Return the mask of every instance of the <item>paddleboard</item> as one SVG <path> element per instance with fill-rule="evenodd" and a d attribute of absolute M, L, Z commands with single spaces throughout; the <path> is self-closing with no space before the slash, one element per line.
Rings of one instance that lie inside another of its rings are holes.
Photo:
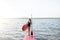
<path fill-rule="evenodd" d="M 36 40 L 35 37 L 34 32 L 32 37 L 32 35 L 28 35 L 28 34 L 27 32 L 23 40 Z"/>

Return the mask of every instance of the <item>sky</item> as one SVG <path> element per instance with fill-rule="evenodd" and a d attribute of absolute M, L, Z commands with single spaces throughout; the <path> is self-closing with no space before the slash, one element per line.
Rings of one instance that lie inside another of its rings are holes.
<path fill-rule="evenodd" d="M 26 18 L 27 16 L 27 18 L 31 17 L 31 13 L 32 14 L 32 18 L 58 18 L 59 17 L 60 19 L 60 0 L 0 0 L 0 18 Z"/>

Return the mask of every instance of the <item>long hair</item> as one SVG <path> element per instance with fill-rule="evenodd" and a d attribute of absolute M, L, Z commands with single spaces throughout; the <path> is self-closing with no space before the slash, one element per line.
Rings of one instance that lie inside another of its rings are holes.
<path fill-rule="evenodd" d="M 28 21 L 28 26 L 30 27 L 32 23 L 30 17 Z"/>

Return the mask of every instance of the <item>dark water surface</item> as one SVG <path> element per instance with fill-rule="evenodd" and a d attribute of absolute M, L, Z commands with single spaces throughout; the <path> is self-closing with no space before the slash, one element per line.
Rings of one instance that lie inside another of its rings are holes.
<path fill-rule="evenodd" d="M 33 25 L 33 29 L 35 34 L 36 40 L 60 40 L 60 19 L 32 19 Z M 23 38 L 27 31 L 23 32 L 22 29 L 21 29 L 24 24 L 29 20 L 27 19 L 21 19 L 15 18 L 17 19 L 0 19 L 0 40 L 23 40 Z"/>

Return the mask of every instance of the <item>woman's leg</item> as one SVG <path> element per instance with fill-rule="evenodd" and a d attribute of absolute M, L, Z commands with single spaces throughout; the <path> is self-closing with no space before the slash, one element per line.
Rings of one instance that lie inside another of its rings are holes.
<path fill-rule="evenodd" d="M 30 37 L 30 27 L 28 27 L 28 34 Z"/>

